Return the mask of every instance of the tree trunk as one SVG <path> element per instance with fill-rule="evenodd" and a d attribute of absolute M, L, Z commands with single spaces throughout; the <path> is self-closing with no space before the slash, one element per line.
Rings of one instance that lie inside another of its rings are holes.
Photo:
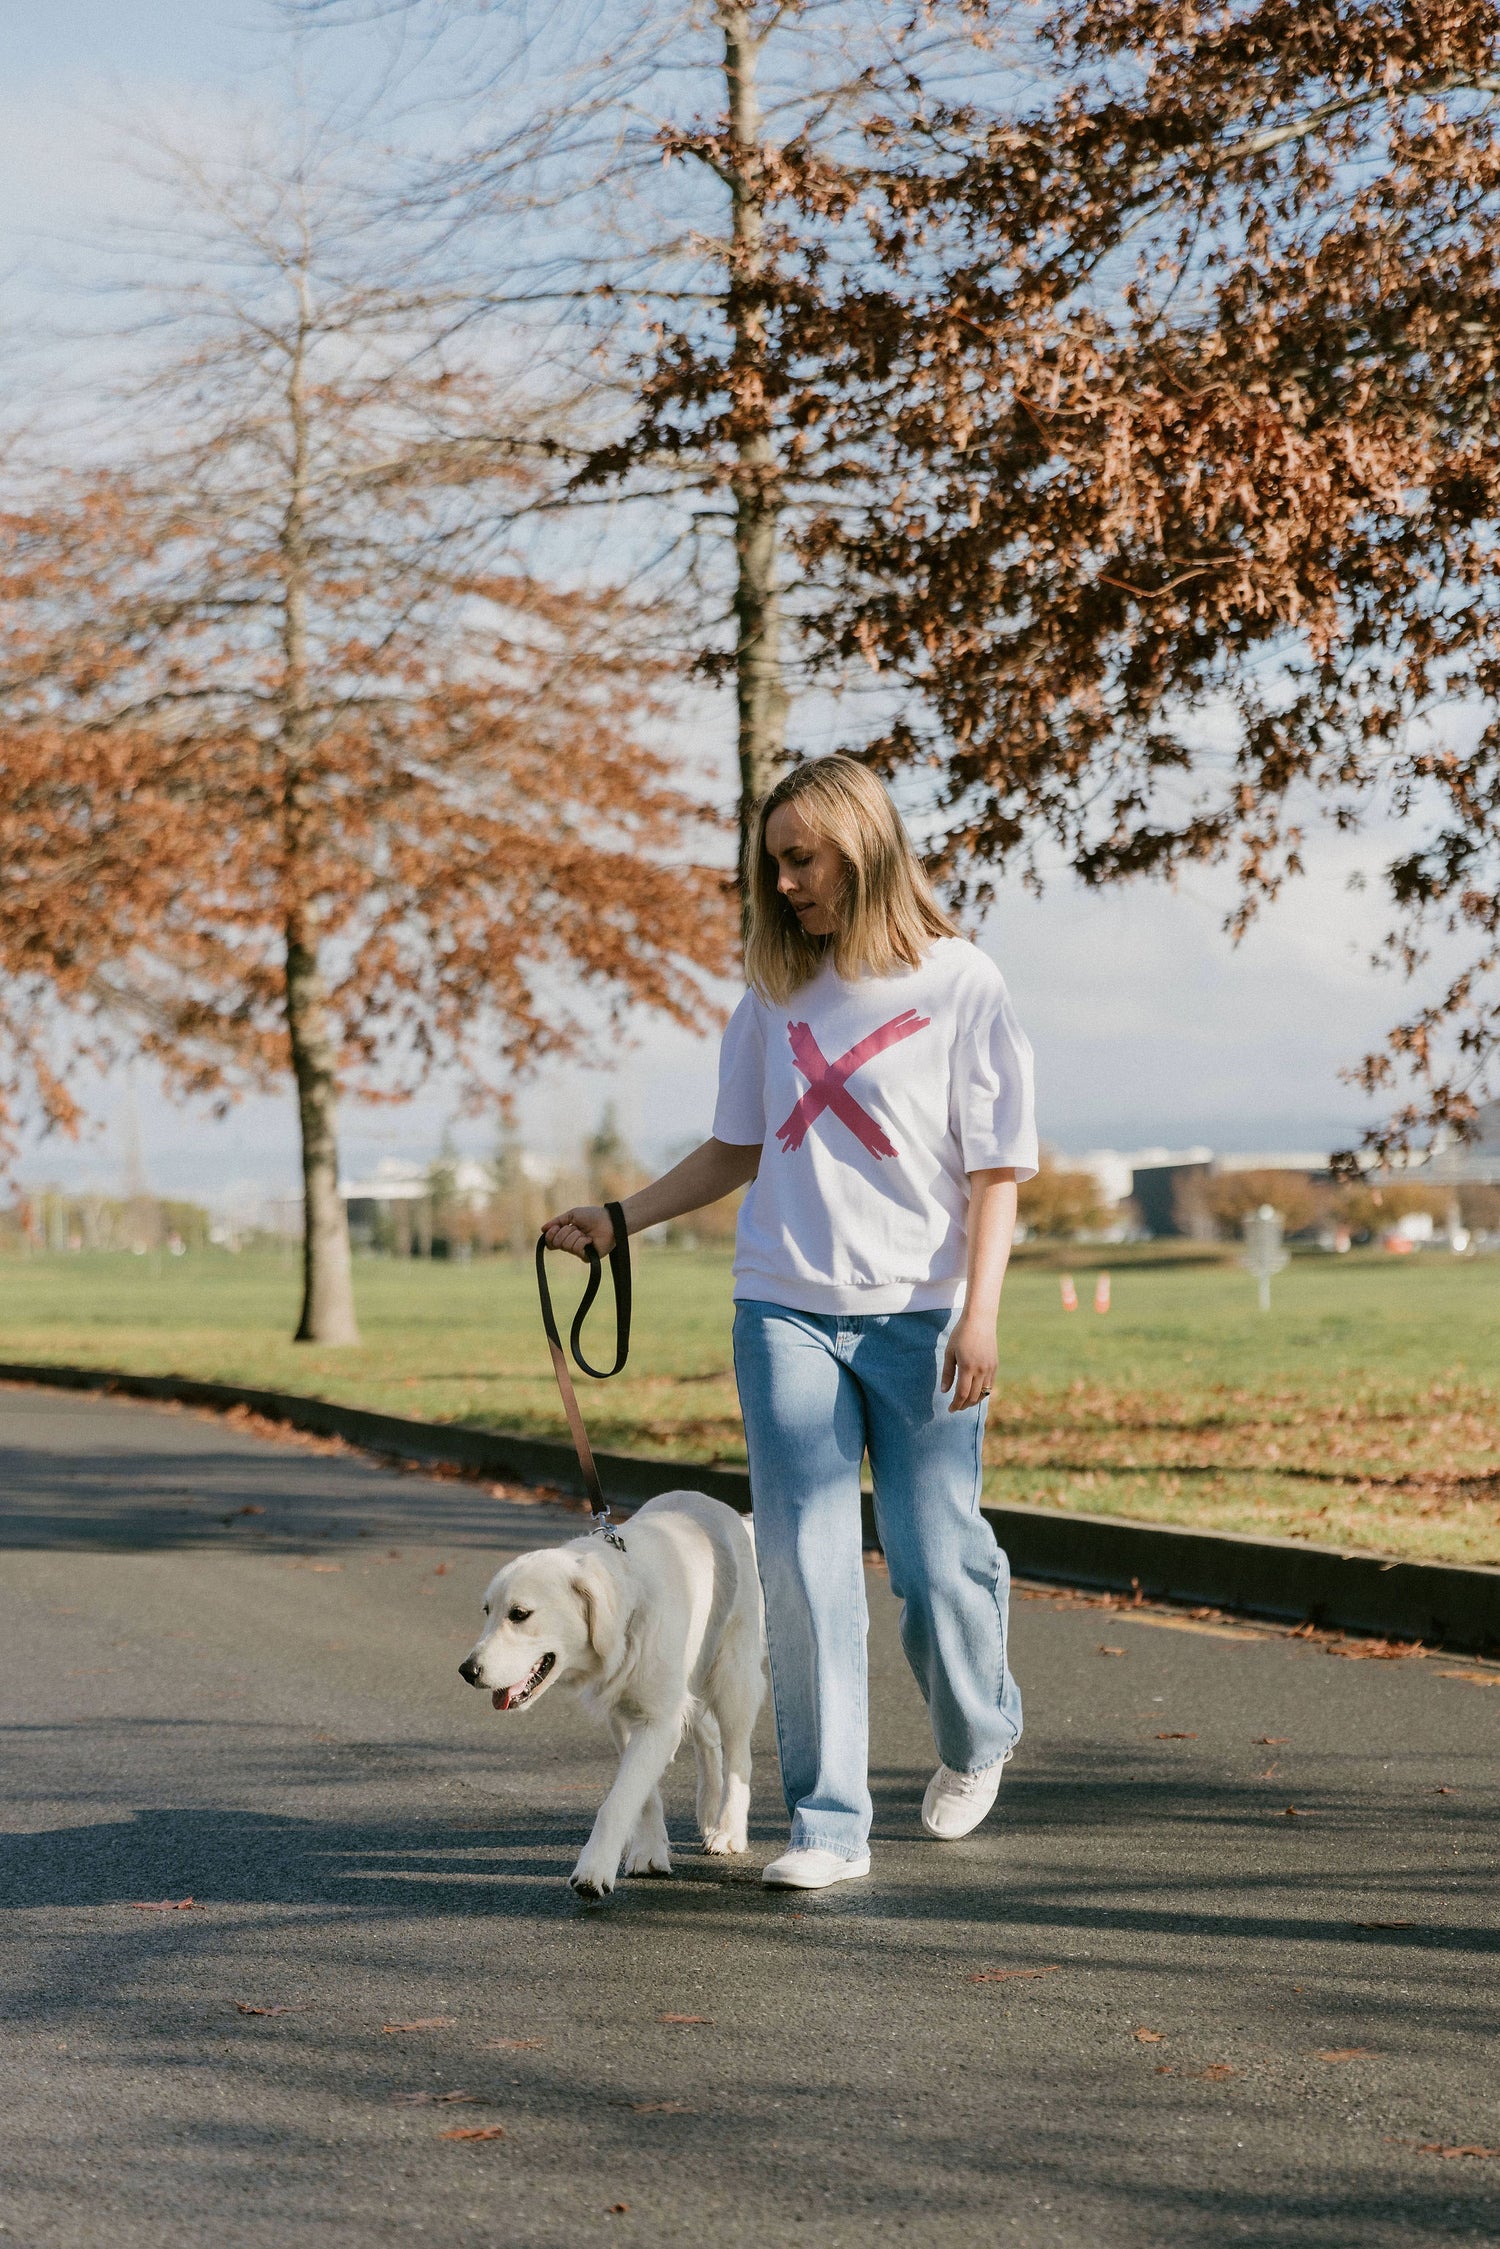
<path fill-rule="evenodd" d="M 285 1012 L 298 1099 L 304 1188 L 303 1303 L 295 1340 L 342 1346 L 358 1344 L 346 1210 L 339 1192 L 336 1129 L 339 1053 L 319 964 L 316 917 L 300 894 L 304 837 L 313 814 L 311 780 L 306 769 L 313 731 L 308 688 L 308 428 L 305 383 L 305 341 L 309 316 L 305 275 L 300 277 L 303 320 L 288 375 L 289 479 L 280 542 L 284 587 L 281 710 L 286 916 Z"/>
<path fill-rule="evenodd" d="M 777 781 L 784 766 L 788 696 L 782 663 L 778 536 L 782 499 L 777 458 L 770 432 L 751 428 L 738 439 L 732 485 L 735 508 L 735 656 L 742 855 L 752 806 Z M 727 304 L 741 413 L 749 401 L 763 402 L 764 317 L 757 293 L 765 271 L 764 229 L 765 195 L 757 72 L 762 42 L 744 0 L 721 0 L 730 132 L 731 258 Z"/>
<path fill-rule="evenodd" d="M 354 1306 L 347 1214 L 339 1189 L 336 1134 L 337 1052 L 327 1015 L 325 995 L 314 944 L 310 943 L 300 915 L 288 921 L 286 947 L 286 1015 L 298 1097 L 304 1191 L 303 1300 L 295 1341 L 354 1346 L 360 1342 Z"/>

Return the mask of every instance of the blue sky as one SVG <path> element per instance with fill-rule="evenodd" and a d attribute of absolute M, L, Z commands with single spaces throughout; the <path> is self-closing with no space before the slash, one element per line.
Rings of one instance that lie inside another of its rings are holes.
<path fill-rule="evenodd" d="M 1325 1146 L 1355 1133 L 1366 1108 L 1337 1077 L 1402 1006 L 1402 989 L 1365 960 L 1384 925 L 1376 897 L 1347 890 L 1350 872 L 1383 856 L 1376 838 L 1357 853 L 1345 842 L 1314 847 L 1311 871 L 1237 951 L 1221 930 L 1230 895 L 1225 879 L 1204 872 L 1175 892 L 1143 887 L 1094 896 L 1062 880 L 1039 903 L 1017 891 L 1004 897 L 983 938 L 1007 974 L 1036 1048 L 1043 1134 L 1062 1148 L 1204 1141 L 1224 1149 Z M 51 246 L 79 235 L 131 189 L 112 166 L 118 119 L 143 112 L 201 119 L 252 90 L 264 51 L 253 35 L 256 7 L 222 0 L 55 0 L 9 11 L 6 89 L 0 97 L 0 266 L 15 300 L 41 301 L 54 263 L 78 265 L 78 252 Z M 553 1071 L 520 1094 L 524 1126 L 538 1144 L 573 1143 L 611 1097 L 641 1152 L 654 1157 L 707 1127 L 712 1103 L 714 1048 L 643 1024 L 638 1044 L 610 1072 Z M 291 1101 L 247 1102 L 224 1123 L 166 1105 L 143 1079 L 139 1096 L 147 1165 L 157 1185 L 202 1195 L 237 1180 L 285 1188 L 296 1176 Z M 344 1133 L 349 1169 L 360 1170 L 383 1154 L 430 1154 L 453 1108 L 451 1090 L 440 1086 L 408 1110 L 347 1113 Z M 109 1183 L 121 1170 L 121 1089 L 102 1086 L 94 1102 L 102 1132 L 76 1150 L 53 1142 L 27 1156 L 25 1175 Z M 707 711 L 711 753 L 728 781 L 733 717 L 727 702 Z M 459 1144 L 487 1150 L 494 1125 L 470 1120 L 456 1126 Z"/>

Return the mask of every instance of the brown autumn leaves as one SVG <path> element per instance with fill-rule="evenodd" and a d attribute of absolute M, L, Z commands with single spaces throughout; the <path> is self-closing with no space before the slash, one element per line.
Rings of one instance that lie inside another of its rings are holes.
<path fill-rule="evenodd" d="M 1492 563 L 1500 484 L 1493 378 L 1500 323 L 1500 8 L 1473 0 L 1347 5 L 1251 0 L 1208 14 L 1173 0 L 1085 0 L 1045 20 L 1040 71 L 985 77 L 983 109 L 908 72 L 899 99 L 782 146 L 757 111 L 664 133 L 663 153 L 720 177 L 735 215 L 696 326 L 660 321 L 628 375 L 636 400 L 569 482 L 544 411 L 516 402 L 440 291 L 374 265 L 336 196 L 323 234 L 303 201 L 268 195 L 231 217 L 236 290 L 196 298 L 142 425 L 175 433 L 106 471 L 59 480 L 10 511 L 0 672 L 0 1033 L 10 1114 L 26 1089 L 55 1118 L 70 1114 L 59 1054 L 130 1037 L 198 1091 L 292 1070 L 306 1143 L 309 1257 L 334 1279 L 304 1332 L 353 1332 L 338 1260 L 333 1102 L 353 1083 L 412 1084 L 441 1060 L 494 1074 L 586 1036 L 577 991 L 701 1021 L 703 975 L 729 961 L 728 905 L 699 845 L 702 809 L 661 750 L 679 641 L 639 599 L 597 577 L 539 573 L 518 524 L 672 461 L 689 509 L 733 466 L 737 504 L 794 554 L 801 657 L 888 685 L 870 752 L 886 770 L 931 769 L 949 875 L 973 888 L 1050 850 L 1097 883 L 1228 859 L 1248 915 L 1297 869 L 1309 824 L 1404 823 L 1385 877 L 1396 961 L 1414 968 L 1434 923 L 1469 940 L 1470 958 L 1363 1066 L 1372 1085 L 1410 1068 L 1420 1082 L 1396 1129 L 1469 1115 L 1497 1041 L 1500 624 Z M 766 633 L 740 621 L 738 687 L 777 702 Z M 999 14 L 954 1 L 953 30 L 990 36 Z"/>
<path fill-rule="evenodd" d="M 823 454 L 858 467 L 804 537 L 829 593 L 821 628 L 840 652 L 880 665 L 913 691 L 875 750 L 888 768 L 931 759 L 948 813 L 947 862 L 971 878 L 1057 845 L 1089 883 L 1222 859 L 1236 867 L 1244 918 L 1298 869 L 1306 825 L 1403 822 L 1386 878 L 1396 963 L 1414 967 L 1434 922 L 1469 940 L 1470 961 L 1362 1067 L 1372 1087 L 1409 1068 L 1426 1083 L 1390 1138 L 1424 1121 L 1465 1122 L 1500 1033 L 1494 972 L 1500 913 L 1500 627 L 1494 558 L 1500 463 L 1494 399 L 1500 324 L 1500 9 L 1466 0 L 1346 5 L 1259 0 L 1212 10 L 1151 0 L 1081 0 L 1053 23 L 1062 88 L 1017 118 L 941 115 L 915 159 L 894 151 L 867 219 L 878 262 L 840 301 L 809 311 L 810 359 L 835 363 L 841 378 L 805 417 Z"/>
<path fill-rule="evenodd" d="M 307 1221 L 302 1339 L 356 1341 L 334 1130 L 338 1095 L 363 1083 L 389 1097 L 447 1063 L 498 1097 L 518 1063 L 578 1048 L 629 1004 L 691 1023 L 707 1020 L 703 977 L 729 964 L 725 883 L 699 856 L 707 813 L 655 743 L 669 707 L 657 618 L 620 588 L 551 581 L 530 566 L 513 526 L 539 494 L 540 435 L 510 386 L 443 344 L 443 309 L 410 280 L 354 261 L 335 186 L 296 200 L 240 174 L 199 289 L 157 291 L 158 318 L 178 340 L 133 408 L 146 440 L 128 464 L 57 480 L 8 516 L 1 716 L 6 785 L 0 811 L 0 944 L 11 1113 L 28 1069 L 42 1110 L 67 1124 L 72 1098 L 50 1055 L 60 1013 L 74 1044 L 104 1056 L 119 1037 L 155 1058 L 179 1087 L 210 1094 L 291 1072 L 299 1095 Z"/>
<path fill-rule="evenodd" d="M 1445 935 L 1442 978 L 1352 1073 L 1371 1089 L 1413 1082 L 1378 1146 L 1389 1152 L 1428 1124 L 1465 1125 L 1494 1082 L 1500 918 L 1500 628 L 1494 561 L 1500 482 L 1494 390 L 1500 323 L 1500 11 L 1491 0 L 1239 0 L 1210 11 L 1184 0 L 1077 0 L 1046 13 L 1026 68 L 985 75 L 967 107 L 962 73 L 880 89 L 858 132 L 747 147 L 719 120 L 666 137 L 663 153 L 714 169 L 758 210 L 753 252 L 727 257 L 721 330 L 663 318 L 630 437 L 600 459 L 613 474 L 645 461 L 758 464 L 759 494 L 798 560 L 800 620 L 810 660 L 888 691 L 862 746 L 890 774 L 923 773 L 938 815 L 937 863 L 980 897 L 999 871 L 1064 860 L 1089 884 L 1171 874 L 1192 862 L 1228 862 L 1238 879 L 1238 928 L 1300 870 L 1310 827 L 1377 831 L 1392 964 L 1416 973 L 1436 931 Z M 1004 10 L 924 8 L 911 25 L 961 24 L 992 45 L 1015 32 Z"/>

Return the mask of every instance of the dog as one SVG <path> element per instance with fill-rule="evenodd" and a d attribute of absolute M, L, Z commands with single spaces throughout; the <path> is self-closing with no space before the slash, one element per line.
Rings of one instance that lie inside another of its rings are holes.
<path fill-rule="evenodd" d="M 763 1612 L 751 1532 L 732 1508 L 701 1493 L 681 1490 L 654 1497 L 622 1529 L 623 1551 L 594 1533 L 522 1556 L 498 1571 L 485 1596 L 486 1628 L 459 1671 L 469 1685 L 490 1691 L 497 1711 L 528 1709 L 553 1688 L 570 1691 L 606 1721 L 620 1752 L 620 1766 L 569 1881 L 578 1896 L 595 1903 L 612 1893 L 623 1861 L 627 1877 L 671 1873 L 671 1856 L 659 1785 L 686 1729 L 697 1753 L 697 1821 L 707 1853 L 738 1854 L 747 1848 L 752 1732 L 764 1694 Z"/>

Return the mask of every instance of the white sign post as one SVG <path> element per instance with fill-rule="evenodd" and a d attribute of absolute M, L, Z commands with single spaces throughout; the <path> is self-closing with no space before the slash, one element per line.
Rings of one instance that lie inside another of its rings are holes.
<path fill-rule="evenodd" d="M 1245 1251 L 1240 1261 L 1242 1266 L 1257 1279 L 1260 1309 L 1264 1312 L 1270 1311 L 1270 1286 L 1272 1277 L 1284 1269 L 1291 1260 L 1283 1245 L 1283 1218 L 1271 1205 L 1263 1204 L 1259 1209 L 1246 1215 L 1243 1221 Z"/>

